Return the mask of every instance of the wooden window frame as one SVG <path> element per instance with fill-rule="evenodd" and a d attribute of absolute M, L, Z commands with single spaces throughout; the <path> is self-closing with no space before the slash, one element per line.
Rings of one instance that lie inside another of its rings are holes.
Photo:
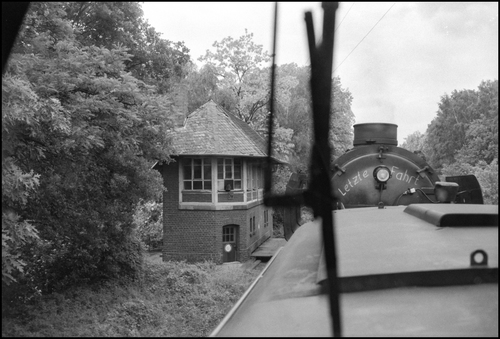
<path fill-rule="evenodd" d="M 217 191 L 221 192 L 225 191 L 224 184 L 224 180 L 232 180 L 234 184 L 233 191 L 243 191 L 243 162 L 241 158 L 216 158 L 216 183 Z M 237 170 L 234 169 L 239 168 L 239 175 Z M 229 169 L 230 174 L 228 177 L 228 170 Z M 235 177 L 239 176 L 239 178 Z"/>
<path fill-rule="evenodd" d="M 250 228 L 250 237 L 253 237 L 256 233 L 255 220 L 255 216 L 253 216 L 249 218 Z"/>
<path fill-rule="evenodd" d="M 207 191 L 211 192 L 213 190 L 212 165 L 212 159 L 208 158 L 196 157 L 192 157 L 183 159 L 182 164 L 182 191 Z M 200 171 L 199 176 L 195 173 L 197 165 L 201 167 Z M 194 164 L 197 161 L 201 161 L 201 165 Z M 195 183 L 196 185 L 201 184 L 201 188 L 199 187 L 195 188 Z M 190 183 L 190 187 L 186 188 L 186 183 Z M 189 175 L 187 175 L 187 168 L 189 168 Z M 205 173 L 206 169 L 210 169 L 208 173 Z M 205 185 L 209 182 L 209 187 Z"/>

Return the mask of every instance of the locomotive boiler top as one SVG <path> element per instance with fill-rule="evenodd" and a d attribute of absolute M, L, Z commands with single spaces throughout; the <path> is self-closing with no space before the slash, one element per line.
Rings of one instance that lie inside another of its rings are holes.
<path fill-rule="evenodd" d="M 364 123 L 354 125 L 354 137 L 353 148 L 334 160 L 333 172 L 331 179 L 335 197 L 346 208 L 357 207 L 407 205 L 411 203 L 427 203 L 435 201 L 433 190 L 436 182 L 440 180 L 437 174 L 422 156 L 397 146 L 397 125 L 388 123 Z M 376 172 L 381 169 L 387 170 L 388 182 L 382 182 L 377 179 Z"/>

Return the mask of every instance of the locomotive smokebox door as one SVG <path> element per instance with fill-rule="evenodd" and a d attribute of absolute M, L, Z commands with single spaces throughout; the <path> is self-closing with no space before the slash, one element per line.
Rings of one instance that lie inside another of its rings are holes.
<path fill-rule="evenodd" d="M 238 229 L 238 225 L 228 225 L 223 227 L 222 242 L 222 246 L 223 262 L 232 262 L 237 260 L 236 255 L 237 249 Z"/>
<path fill-rule="evenodd" d="M 435 201 L 433 188 L 435 183 L 440 180 L 437 174 L 422 157 L 398 146 L 397 135 L 397 125 L 386 123 L 364 123 L 354 125 L 354 137 L 353 148 L 334 160 L 334 170 L 331 177 L 334 197 L 347 208 L 375 206 L 384 206 L 407 205 L 414 203 L 431 203 Z"/>

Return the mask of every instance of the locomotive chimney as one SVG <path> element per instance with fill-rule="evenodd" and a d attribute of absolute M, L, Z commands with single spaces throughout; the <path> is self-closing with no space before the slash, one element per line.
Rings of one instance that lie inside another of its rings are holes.
<path fill-rule="evenodd" d="M 382 144 L 398 146 L 397 135 L 397 125 L 388 123 L 363 123 L 361 124 L 354 124 L 354 140 L 353 145 L 357 146 L 373 144 Z"/>

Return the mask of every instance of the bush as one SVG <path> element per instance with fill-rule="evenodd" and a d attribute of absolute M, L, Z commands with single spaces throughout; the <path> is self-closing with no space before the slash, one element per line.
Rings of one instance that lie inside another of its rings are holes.
<path fill-rule="evenodd" d="M 35 298 L 28 302 L 11 304 L 2 313 L 2 336 L 196 336 L 207 336 L 218 324 L 255 278 L 259 271 L 245 271 L 237 266 L 217 265 L 212 262 L 189 264 L 185 262 L 162 262 L 160 257 L 156 254 L 145 260 L 142 279 L 135 282 L 116 280 L 92 284 L 88 286 L 72 287 L 61 293 L 53 293 Z"/>
<path fill-rule="evenodd" d="M 161 201 L 159 202 L 152 201 L 146 202 L 142 201 L 137 204 L 134 216 L 134 224 L 137 230 L 138 235 L 143 243 L 144 243 L 149 250 L 160 249 L 163 243 L 163 205 Z"/>

